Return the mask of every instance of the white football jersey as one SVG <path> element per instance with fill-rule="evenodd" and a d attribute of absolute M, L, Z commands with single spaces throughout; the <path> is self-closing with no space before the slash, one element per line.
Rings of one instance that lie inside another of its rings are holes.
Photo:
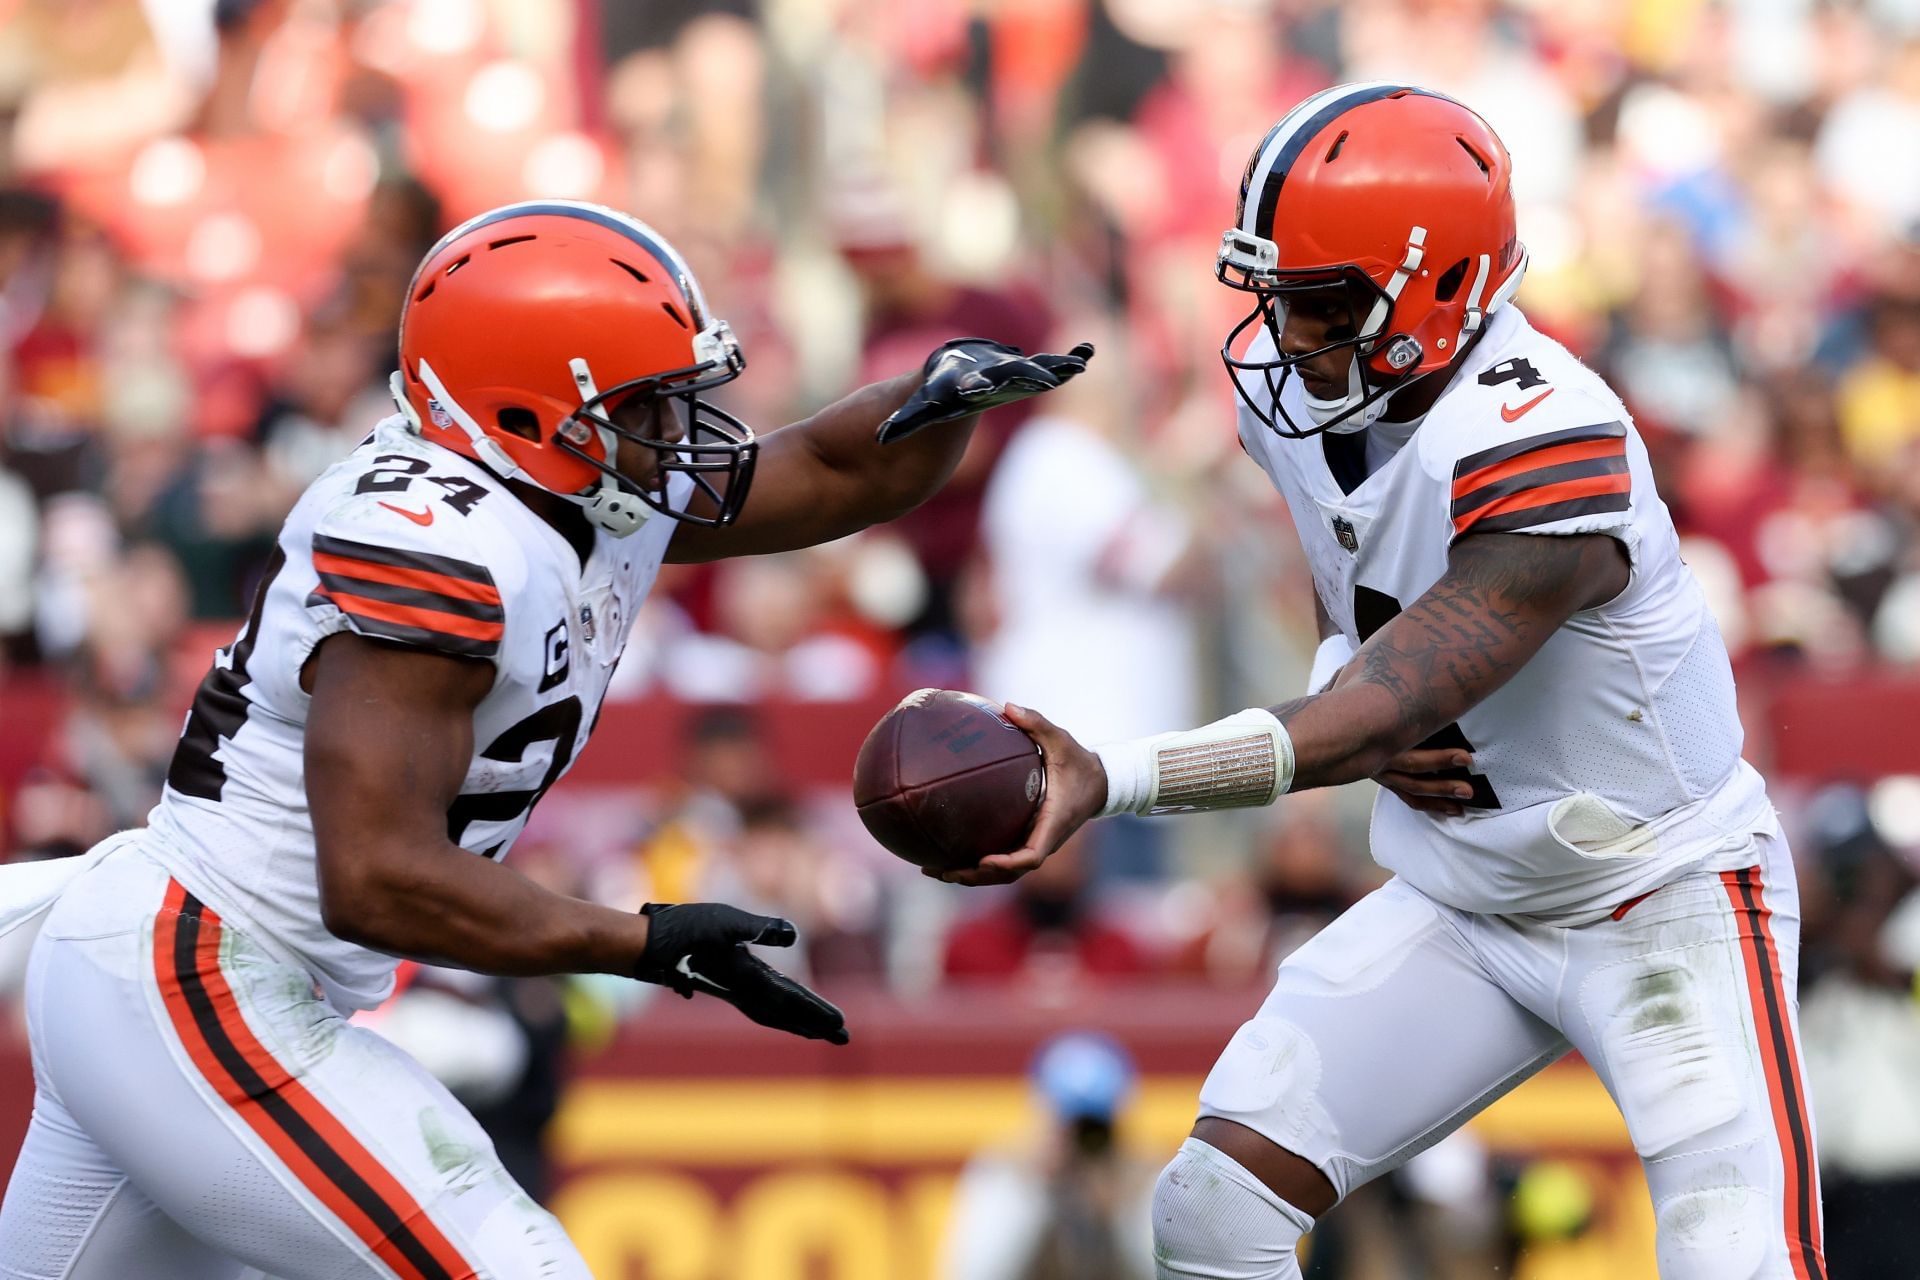
<path fill-rule="evenodd" d="M 1728 655 L 1699 585 L 1681 560 L 1671 517 L 1655 489 L 1646 451 L 1624 406 L 1599 377 L 1509 306 L 1502 309 L 1408 442 L 1368 476 L 1363 469 L 1366 434 L 1285 439 L 1240 409 L 1240 439 L 1287 500 L 1327 613 L 1357 646 L 1442 577 L 1453 541 L 1472 532 L 1612 535 L 1633 562 L 1630 583 L 1617 599 L 1571 618 L 1506 685 L 1423 745 L 1471 750 L 1474 796 L 1460 818 L 1418 812 L 1384 789 L 1375 803 L 1371 840 L 1374 859 L 1441 903 L 1472 912 L 1589 919 L 1694 867 L 1739 866 L 1754 834 L 1776 829 L 1763 781 L 1741 758 L 1742 737 Z M 1271 337 L 1262 332 L 1251 359 L 1271 358 Z M 1287 404 L 1295 421 L 1306 421 L 1303 403 Z M 1282 395 L 1299 397 L 1299 379 L 1289 379 Z"/>
<path fill-rule="evenodd" d="M 196 897 L 315 975 L 336 1003 L 360 1009 L 379 1003 L 391 988 L 396 959 L 337 939 L 322 924 L 302 749 L 309 696 L 300 686 L 301 668 L 321 639 L 341 631 L 492 662 L 497 678 L 474 712 L 475 753 L 447 820 L 450 839 L 479 857 L 503 858 L 537 803 L 584 747 L 637 610 L 657 574 L 675 522 L 658 515 L 625 540 L 598 531 L 586 567 L 569 541 L 478 465 L 420 438 L 396 415 L 309 487 L 286 519 L 249 617 L 235 642 L 218 654 L 194 701 L 159 804 L 150 815 L 149 849 Z M 676 475 L 670 497 L 683 502 L 687 481 Z"/>

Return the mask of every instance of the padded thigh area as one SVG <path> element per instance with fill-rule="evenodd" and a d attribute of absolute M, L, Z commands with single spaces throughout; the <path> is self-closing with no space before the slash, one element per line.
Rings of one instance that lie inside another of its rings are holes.
<path fill-rule="evenodd" d="M 1237 1030 L 1202 1087 L 1200 1112 L 1240 1123 L 1317 1165 L 1341 1196 L 1445 1137 L 1467 1117 L 1566 1050 L 1559 1033 L 1522 1007 L 1487 974 L 1450 921 L 1418 892 L 1395 880 L 1363 899 L 1281 964 L 1274 988 L 1256 1015 Z"/>

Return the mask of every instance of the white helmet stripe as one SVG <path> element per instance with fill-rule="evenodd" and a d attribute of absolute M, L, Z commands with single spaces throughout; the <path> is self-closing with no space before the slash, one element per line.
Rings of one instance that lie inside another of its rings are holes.
<path fill-rule="evenodd" d="M 1381 81 L 1343 84 L 1321 91 L 1304 100 L 1286 113 L 1269 137 L 1252 171 L 1247 185 L 1240 229 L 1248 234 L 1265 237 L 1269 230 L 1262 224 L 1271 218 L 1272 202 L 1266 198 L 1269 180 L 1282 156 L 1292 156 L 1309 138 L 1301 136 L 1309 124 L 1330 110 L 1335 116 L 1347 106 L 1382 96 L 1382 92 L 1403 87 L 1394 82 Z"/>

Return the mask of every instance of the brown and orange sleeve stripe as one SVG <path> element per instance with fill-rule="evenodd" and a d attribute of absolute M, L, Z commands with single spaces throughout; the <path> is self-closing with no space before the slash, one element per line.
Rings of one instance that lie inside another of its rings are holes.
<path fill-rule="evenodd" d="M 504 609 L 491 575 L 484 566 L 446 556 L 316 534 L 311 553 L 319 584 L 312 599 L 335 604 L 362 634 L 435 649 L 460 656 L 495 657 L 504 631 Z"/>
<path fill-rule="evenodd" d="M 1614 422 L 1552 432 L 1497 446 L 1462 458 L 1455 466 L 1450 514 L 1455 538 L 1469 532 L 1511 532 L 1587 514 L 1628 510 L 1630 504 L 1631 482 L 1626 451 L 1626 429 L 1622 423 Z"/>

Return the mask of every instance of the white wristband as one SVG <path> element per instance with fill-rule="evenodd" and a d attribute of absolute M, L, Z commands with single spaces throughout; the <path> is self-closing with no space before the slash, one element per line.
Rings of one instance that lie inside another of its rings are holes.
<path fill-rule="evenodd" d="M 1288 789 L 1294 773 L 1294 753 L 1289 735 L 1276 717 L 1264 708 L 1252 708 L 1197 729 L 1098 745 L 1095 749 L 1107 773 L 1107 803 L 1096 817 L 1123 813 L 1167 813 L 1267 805 Z"/>
<path fill-rule="evenodd" d="M 1356 647 L 1344 633 L 1336 632 L 1321 641 L 1315 652 L 1306 689 L 1308 696 L 1325 691 L 1356 652 Z"/>

